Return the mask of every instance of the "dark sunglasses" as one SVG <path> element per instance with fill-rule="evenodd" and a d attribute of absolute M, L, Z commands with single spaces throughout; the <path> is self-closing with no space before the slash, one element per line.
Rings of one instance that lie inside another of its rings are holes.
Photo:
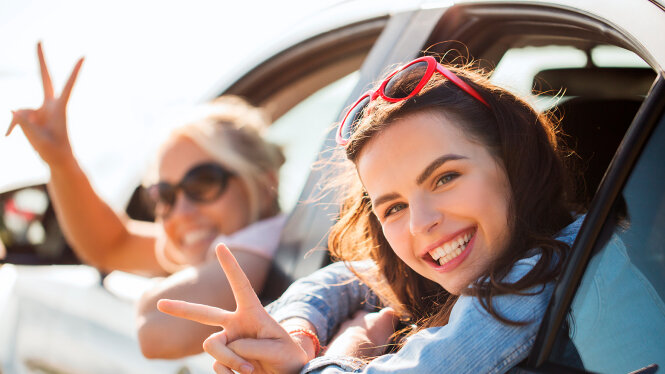
<path fill-rule="evenodd" d="M 178 191 L 181 190 L 188 199 L 193 202 L 200 203 L 212 202 L 221 196 L 226 189 L 228 184 L 229 178 L 234 175 L 232 172 L 215 163 L 210 162 L 197 165 L 190 169 L 184 176 L 181 181 L 174 185 L 163 181 L 149 187 L 148 194 L 152 200 L 156 204 L 155 211 L 156 216 L 166 217 L 171 211 L 176 201 Z"/>
<path fill-rule="evenodd" d="M 436 72 L 441 74 L 458 87 L 488 107 L 489 105 L 478 92 L 448 69 L 437 62 L 433 56 L 425 56 L 412 61 L 388 75 L 377 90 L 367 92 L 360 97 L 350 108 L 339 125 L 336 137 L 337 145 L 346 146 L 354 132 L 358 123 L 362 118 L 366 107 L 379 96 L 385 100 L 393 103 L 409 99 L 418 94 Z M 403 85 L 399 82 L 408 82 Z"/>

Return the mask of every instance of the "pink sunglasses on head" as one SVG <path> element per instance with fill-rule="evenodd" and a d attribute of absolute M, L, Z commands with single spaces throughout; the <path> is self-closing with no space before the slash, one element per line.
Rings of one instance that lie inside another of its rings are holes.
<path fill-rule="evenodd" d="M 439 72 L 458 87 L 482 103 L 489 108 L 489 104 L 482 98 L 478 92 L 448 69 L 436 61 L 434 57 L 430 56 L 426 56 L 414 60 L 393 72 L 385 79 L 377 90 L 368 92 L 364 94 L 350 107 L 339 126 L 336 137 L 337 144 L 343 146 L 347 145 L 355 129 L 357 123 L 362 117 L 363 111 L 368 104 L 379 96 L 389 102 L 397 102 L 408 99 L 418 94 L 427 83 L 435 72 Z M 397 84 L 405 78 L 409 76 L 420 79 L 411 79 L 410 82 L 418 82 L 414 85 Z"/>

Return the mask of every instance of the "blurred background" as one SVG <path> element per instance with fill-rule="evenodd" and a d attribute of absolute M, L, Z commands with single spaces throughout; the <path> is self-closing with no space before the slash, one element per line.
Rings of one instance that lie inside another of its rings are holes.
<path fill-rule="evenodd" d="M 77 59 L 84 55 L 86 59 L 73 92 L 69 108 L 69 129 L 74 151 L 99 194 L 116 209 L 122 209 L 156 148 L 170 128 L 179 124 L 178 119 L 194 105 L 212 97 L 212 88 L 253 55 L 270 48 L 295 25 L 306 21 L 307 16 L 340 1 L 283 0 L 278 2 L 261 0 L 245 1 L 196 0 L 187 2 L 167 1 L 137 1 L 93 2 L 81 0 L 52 1 L 44 0 L 2 0 L 0 4 L 0 125 L 3 135 L 11 119 L 10 109 L 39 106 L 42 99 L 41 81 L 36 54 L 36 43 L 42 40 L 56 92 L 60 91 Z M 28 185 L 44 183 L 48 178 L 48 170 L 18 128 L 10 137 L 0 137 L 0 192 Z"/>

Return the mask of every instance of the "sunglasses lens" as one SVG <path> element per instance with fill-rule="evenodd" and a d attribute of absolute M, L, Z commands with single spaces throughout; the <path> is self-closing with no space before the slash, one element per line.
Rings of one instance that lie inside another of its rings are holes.
<path fill-rule="evenodd" d="M 342 139 L 346 142 L 352 136 L 355 130 L 358 123 L 362 117 L 364 108 L 365 109 L 370 101 L 370 96 L 365 96 L 362 100 L 357 103 L 348 113 L 344 121 L 341 125 L 340 134 L 339 134 Z"/>
<path fill-rule="evenodd" d="M 148 188 L 147 192 L 150 199 L 155 205 L 155 212 L 156 216 L 166 216 L 170 210 L 175 200 L 176 188 L 172 185 L 163 181 Z"/>
<path fill-rule="evenodd" d="M 407 97 L 412 93 L 423 79 L 427 71 L 428 65 L 427 61 L 420 61 L 422 62 L 415 63 L 396 73 L 387 83 L 384 88 L 384 95 L 389 98 L 394 99 L 403 99 Z"/>
<path fill-rule="evenodd" d="M 194 167 L 186 174 L 181 183 L 181 187 L 188 198 L 196 202 L 208 202 L 217 199 L 225 190 L 230 174 L 227 170 L 216 164 L 205 164 Z"/>

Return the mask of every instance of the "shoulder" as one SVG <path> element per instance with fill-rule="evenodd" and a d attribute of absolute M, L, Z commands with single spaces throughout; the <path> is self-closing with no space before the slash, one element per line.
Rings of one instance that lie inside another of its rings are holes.
<path fill-rule="evenodd" d="M 278 248 L 279 240 L 283 228 L 286 223 L 287 217 L 284 213 L 261 220 L 251 224 L 229 235 L 219 235 L 213 242 L 213 247 L 219 243 L 225 243 L 231 250 L 246 251 L 271 259 Z"/>
<path fill-rule="evenodd" d="M 554 237 L 558 240 L 566 242 L 568 245 L 572 245 L 586 217 L 586 214 L 578 214 L 574 215 L 574 219 L 572 223 L 565 227 Z"/>

